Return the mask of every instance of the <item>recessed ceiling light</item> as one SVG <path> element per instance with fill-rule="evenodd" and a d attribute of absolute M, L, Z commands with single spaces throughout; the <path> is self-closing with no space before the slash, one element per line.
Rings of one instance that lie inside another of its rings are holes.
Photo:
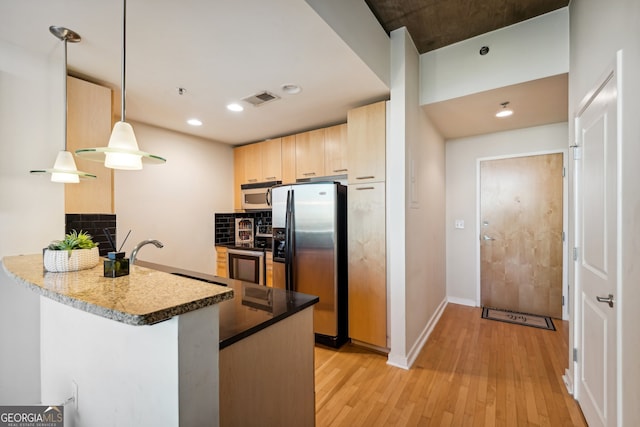
<path fill-rule="evenodd" d="M 501 104 L 502 108 L 498 110 L 495 116 L 499 118 L 502 118 L 510 116 L 513 114 L 513 110 L 507 107 L 509 103 L 510 102 L 504 102 L 502 103 Z"/>
<path fill-rule="evenodd" d="M 194 118 L 192 118 L 187 120 L 187 123 L 192 126 L 200 126 L 203 124 L 201 120 Z"/>
<path fill-rule="evenodd" d="M 227 105 L 227 109 L 231 111 L 238 112 L 243 111 L 244 108 L 239 104 L 235 103 L 232 103 Z"/>
<path fill-rule="evenodd" d="M 285 93 L 292 95 L 297 94 L 301 92 L 301 87 L 297 85 L 293 84 L 285 84 L 281 86 L 282 91 Z"/>

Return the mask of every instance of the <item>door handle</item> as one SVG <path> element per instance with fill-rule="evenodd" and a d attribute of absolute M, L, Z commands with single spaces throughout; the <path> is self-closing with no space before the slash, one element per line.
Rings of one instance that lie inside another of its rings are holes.
<path fill-rule="evenodd" d="M 494 238 L 493 238 L 485 234 L 486 235 L 483 235 L 482 239 L 486 241 L 492 241 L 496 239 Z"/>
<path fill-rule="evenodd" d="M 611 294 L 609 294 L 608 297 L 604 297 L 596 296 L 597 301 L 600 302 L 604 303 L 608 303 L 609 307 L 612 308 L 614 307 L 614 296 Z"/>

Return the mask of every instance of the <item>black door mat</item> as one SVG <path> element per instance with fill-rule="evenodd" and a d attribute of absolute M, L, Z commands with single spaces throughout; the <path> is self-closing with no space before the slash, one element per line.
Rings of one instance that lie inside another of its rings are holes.
<path fill-rule="evenodd" d="M 498 309 L 483 307 L 481 318 L 528 326 L 554 331 L 556 330 L 551 317 L 516 312 Z"/>

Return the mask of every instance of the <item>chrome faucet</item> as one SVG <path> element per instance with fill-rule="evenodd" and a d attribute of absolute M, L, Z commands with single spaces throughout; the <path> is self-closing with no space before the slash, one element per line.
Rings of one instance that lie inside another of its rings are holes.
<path fill-rule="evenodd" d="M 140 242 L 134 247 L 131 253 L 130 260 L 129 259 L 130 265 L 134 264 L 136 259 L 137 253 L 142 247 L 148 244 L 152 244 L 156 246 L 158 248 L 163 248 L 164 245 L 159 241 L 157 240 L 152 239 L 148 239 Z"/>

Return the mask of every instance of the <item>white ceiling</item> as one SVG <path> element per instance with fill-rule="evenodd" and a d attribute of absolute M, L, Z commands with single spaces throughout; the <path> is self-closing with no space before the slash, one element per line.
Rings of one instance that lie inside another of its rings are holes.
<path fill-rule="evenodd" d="M 127 5 L 127 42 L 126 117 L 128 121 L 137 121 L 234 145 L 252 142 L 344 122 L 349 109 L 389 97 L 389 89 L 304 0 L 128 0 Z M 110 87 L 119 95 L 121 70 L 122 0 L 5 0 L 0 2 L 0 41 L 12 43 L 30 51 L 63 57 L 62 43 L 49 33 L 49 26 L 54 25 L 70 28 L 81 35 L 82 42 L 68 45 L 68 60 L 70 73 Z M 563 121 L 567 121 L 567 83 L 564 75 L 423 106 L 436 126 L 447 139 Z M 244 112 L 234 113 L 227 110 L 226 105 L 267 89 L 283 99 L 257 107 L 246 104 Z M 498 105 L 505 100 L 510 100 L 517 114 L 505 120 L 498 120 L 493 116 Z M 286 95 L 280 86 L 292 83 L 302 86 L 302 92 L 297 95 Z M 186 119 L 196 116 L 205 123 L 200 127 L 187 126 Z M 184 95 L 178 95 L 178 87 L 187 88 Z"/>
<path fill-rule="evenodd" d="M 452 99 L 422 106 L 442 135 L 447 139 L 451 139 L 535 126 L 553 123 L 566 122 L 568 115 L 568 74 L 554 76 Z M 504 118 L 495 118 L 495 113 L 499 110 L 502 103 L 508 101 L 514 115 Z"/>
<path fill-rule="evenodd" d="M 346 121 L 347 109 L 388 97 L 388 88 L 315 12 L 304 0 L 243 0 L 239 1 L 185 0 L 129 0 L 127 4 L 127 29 L 126 118 L 230 144 L 246 143 Z M 80 34 L 82 42 L 68 45 L 68 61 L 70 73 L 112 87 L 119 95 L 120 87 L 123 1 L 108 0 L 22 0 L 0 2 L 0 39 L 28 50 L 63 57 L 63 43 L 48 32 L 51 25 L 67 27 Z M 257 107 L 246 104 L 243 113 L 228 112 L 226 105 L 264 90 L 280 95 L 282 99 Z M 302 92 L 297 95 L 286 95 L 280 86 L 292 83 L 302 86 Z M 191 117 L 199 117 L 205 124 L 195 129 L 184 122 Z M 178 95 L 178 87 L 186 88 L 186 95 Z"/>

